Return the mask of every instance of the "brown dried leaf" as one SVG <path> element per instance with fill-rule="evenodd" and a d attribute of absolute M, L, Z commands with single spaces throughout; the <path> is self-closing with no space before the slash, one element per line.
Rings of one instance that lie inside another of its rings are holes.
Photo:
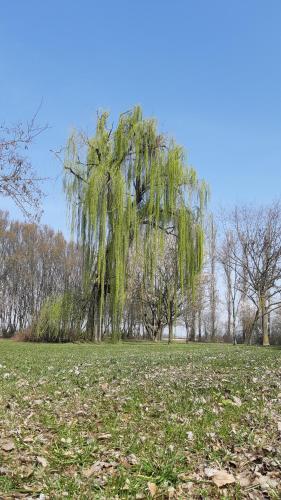
<path fill-rule="evenodd" d="M 15 445 L 13 441 L 11 440 L 7 441 L 4 441 L 1 445 L 2 450 L 6 452 L 7 452 L 11 451 L 15 449 Z"/>
<path fill-rule="evenodd" d="M 109 433 L 102 433 L 98 435 L 97 438 L 99 440 L 106 440 L 111 438 L 113 436 Z"/>
<path fill-rule="evenodd" d="M 126 457 L 125 456 L 125 460 L 129 463 L 128 464 L 132 465 L 136 465 L 139 464 L 139 459 L 135 456 L 137 455 L 131 454 Z"/>
<path fill-rule="evenodd" d="M 255 482 L 255 484 L 259 484 L 262 490 L 266 490 L 271 488 L 273 489 L 277 487 L 278 486 L 278 482 L 277 480 L 273 478 L 268 474 L 269 475 L 263 475 L 259 476 Z"/>
<path fill-rule="evenodd" d="M 152 498 L 156 495 L 157 491 L 157 486 L 156 484 L 152 482 L 148 482 L 147 484 L 150 495 Z"/>
<path fill-rule="evenodd" d="M 82 471 L 82 475 L 87 478 L 89 478 L 94 475 L 98 475 L 103 469 L 113 469 L 117 467 L 119 463 L 115 462 L 111 462 L 97 461 L 91 467 L 87 469 L 83 469 Z"/>
<path fill-rule="evenodd" d="M 219 473 L 218 469 L 212 468 L 205 468 L 204 471 L 205 475 L 209 478 L 212 478 L 218 471 Z"/>
<path fill-rule="evenodd" d="M 241 407 L 242 403 L 240 398 L 236 396 L 232 396 L 234 397 L 232 398 L 234 403 L 236 406 Z"/>
<path fill-rule="evenodd" d="M 33 443 L 34 441 L 34 437 L 30 436 L 28 436 L 24 438 L 23 441 L 25 443 Z"/>
<path fill-rule="evenodd" d="M 31 466 L 26 466 L 28 467 L 23 466 L 20 470 L 20 474 L 21 478 L 23 478 L 27 479 L 31 477 L 33 475 L 34 471 L 33 467 Z"/>
<path fill-rule="evenodd" d="M 37 456 L 36 458 L 38 465 L 39 463 L 42 467 L 46 468 L 49 465 L 47 459 L 43 457 L 39 456 Z"/>
<path fill-rule="evenodd" d="M 248 471 L 243 471 L 237 475 L 237 479 L 241 487 L 248 487 L 252 484 L 252 480 L 250 475 Z"/>
<path fill-rule="evenodd" d="M 170 500 L 176 497 L 176 489 L 174 487 L 170 486 L 168 489 L 168 499 Z"/>
<path fill-rule="evenodd" d="M 9 469 L 8 469 L 5 467 L 0 467 L 0 476 L 4 476 L 9 474 Z"/>
<path fill-rule="evenodd" d="M 83 469 L 82 472 L 83 477 L 87 478 L 88 479 L 95 474 L 97 474 L 95 473 L 101 469 L 97 469 L 95 465 L 92 465 L 91 467 L 87 469 Z"/>
<path fill-rule="evenodd" d="M 225 486 L 225 485 L 235 483 L 235 479 L 233 475 L 224 470 L 220 470 L 215 473 L 212 478 L 213 481 L 219 488 Z"/>

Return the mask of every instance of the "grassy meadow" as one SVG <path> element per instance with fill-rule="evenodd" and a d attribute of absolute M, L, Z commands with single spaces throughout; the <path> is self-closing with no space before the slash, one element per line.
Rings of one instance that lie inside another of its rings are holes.
<path fill-rule="evenodd" d="M 153 498 L 158 499 L 220 498 L 225 499 L 279 499 L 281 493 L 281 349 L 209 344 L 142 344 L 92 345 L 86 344 L 50 345 L 0 341 L 0 498 L 85 499 Z"/>

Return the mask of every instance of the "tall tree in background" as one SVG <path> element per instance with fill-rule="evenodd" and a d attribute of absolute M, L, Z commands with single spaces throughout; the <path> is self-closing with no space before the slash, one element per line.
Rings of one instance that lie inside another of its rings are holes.
<path fill-rule="evenodd" d="M 217 331 L 217 304 L 218 298 L 216 280 L 216 274 L 217 252 L 217 230 L 213 216 L 211 216 L 209 228 L 208 238 L 209 242 L 208 248 L 209 252 L 208 254 L 209 264 L 209 289 L 210 311 L 210 333 L 211 341 L 215 339 Z"/>
<path fill-rule="evenodd" d="M 27 151 L 34 140 L 47 127 L 39 127 L 36 123 L 37 112 L 29 123 L 25 124 L 19 123 L 13 126 L 0 125 L 0 196 L 6 197 L 10 198 L 27 218 L 39 219 L 40 215 L 40 202 L 42 195 L 40 184 L 41 180 L 34 171 L 30 161 L 27 156 Z"/>
<path fill-rule="evenodd" d="M 174 277 L 174 283 L 179 282 L 183 291 L 193 286 L 195 277 L 201 268 L 203 256 L 203 239 L 202 216 L 206 198 L 206 186 L 199 183 L 195 171 L 185 165 L 183 149 L 170 140 L 158 133 L 155 120 L 143 118 L 140 107 L 136 107 L 131 111 L 120 115 L 116 130 L 107 127 L 108 114 L 104 113 L 98 116 L 95 136 L 91 138 L 75 133 L 69 139 L 65 163 L 65 187 L 72 212 L 73 227 L 84 248 L 84 265 L 85 287 L 90 295 L 92 305 L 88 320 L 89 327 L 95 329 L 94 337 L 100 341 L 105 303 L 108 297 L 111 322 L 111 331 L 113 338 L 117 338 L 126 294 L 126 272 L 129 248 L 135 247 L 136 251 L 142 250 L 145 256 L 145 273 L 153 280 L 157 258 L 163 248 L 165 235 L 174 234 L 176 238 L 177 273 Z M 97 255 L 97 265 L 93 265 L 93 255 Z"/>
<path fill-rule="evenodd" d="M 279 202 L 267 207 L 254 208 L 248 207 L 236 208 L 231 215 L 229 222 L 230 227 L 232 228 L 236 243 L 231 250 L 229 264 L 235 270 L 241 281 L 241 293 L 247 296 L 255 307 L 256 311 L 253 320 L 252 327 L 248 336 L 249 338 L 258 319 L 261 320 L 263 344 L 265 346 L 269 345 L 269 332 L 268 328 L 269 316 L 271 312 L 281 307 L 281 206 Z"/>
<path fill-rule="evenodd" d="M 184 307 L 183 305 L 182 310 L 182 317 L 185 325 L 186 331 L 186 342 L 196 340 L 196 330 L 198 334 L 198 340 L 201 341 L 202 339 L 203 327 L 203 314 L 208 304 L 207 291 L 209 287 L 209 274 L 203 271 L 197 275 L 195 287 L 190 293 L 186 295 Z"/>
<path fill-rule="evenodd" d="M 241 291 L 243 287 L 243 283 L 239 275 L 238 264 L 237 262 L 233 262 L 232 257 L 233 253 L 235 253 L 235 246 L 237 243 L 232 231 L 227 230 L 218 254 L 219 260 L 222 266 L 224 273 L 226 288 L 227 310 L 227 337 L 233 339 L 233 344 L 237 344 L 237 334 L 236 330 L 237 326 L 237 319 L 240 303 L 243 295 Z"/>

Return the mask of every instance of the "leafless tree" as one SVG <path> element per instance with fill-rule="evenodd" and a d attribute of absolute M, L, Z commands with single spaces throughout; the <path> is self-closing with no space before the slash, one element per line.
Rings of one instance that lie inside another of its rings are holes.
<path fill-rule="evenodd" d="M 209 287 L 209 308 L 210 312 L 209 317 L 209 332 L 211 340 L 215 340 L 217 333 L 217 310 L 218 302 L 217 279 L 217 271 L 216 267 L 217 263 L 217 230 L 215 222 L 213 216 L 211 216 L 210 223 L 208 228 L 207 239 L 208 237 L 207 246 L 207 263 L 209 271 L 209 277 L 208 281 Z"/>
<path fill-rule="evenodd" d="M 238 311 L 242 296 L 241 289 L 241 278 L 239 275 L 238 263 L 232 259 L 233 253 L 238 253 L 233 246 L 237 243 L 232 232 L 228 230 L 225 235 L 224 239 L 218 253 L 218 257 L 223 269 L 225 278 L 226 290 L 227 314 L 227 337 L 232 337 L 234 345 L 237 343 L 237 331 L 236 333 Z"/>
<path fill-rule="evenodd" d="M 269 336 L 268 325 L 270 313 L 281 306 L 281 205 L 279 201 L 268 207 L 254 208 L 247 207 L 237 208 L 231 213 L 228 223 L 232 231 L 235 242 L 232 247 L 229 257 L 229 264 L 233 270 L 235 269 L 240 281 L 239 289 L 254 305 L 256 310 L 253 320 L 252 331 L 256 322 L 260 319 L 264 346 L 269 345 Z"/>
<path fill-rule="evenodd" d="M 27 152 L 34 140 L 42 131 L 46 129 L 46 126 L 41 127 L 36 124 L 37 112 L 32 119 L 25 124 L 19 123 L 13 126 L 0 125 L 0 196 L 7 197 L 11 199 L 19 208 L 27 218 L 39 219 L 40 215 L 40 202 L 42 195 L 40 184 L 42 180 L 36 174 L 27 155 Z"/>
<path fill-rule="evenodd" d="M 127 311 L 126 320 L 127 324 L 132 325 L 132 318 L 128 318 L 128 312 L 132 315 L 136 325 L 141 325 L 146 337 L 152 340 L 161 340 L 164 328 L 168 326 L 168 341 L 172 342 L 174 335 L 174 326 L 178 319 L 182 316 L 186 298 L 182 292 L 179 278 L 176 287 L 173 283 L 178 272 L 177 263 L 175 241 L 174 236 L 168 235 L 165 241 L 163 253 L 158 256 L 155 275 L 153 281 L 144 271 L 145 262 L 142 255 L 134 256 L 133 260 L 133 264 L 130 268 L 128 279 L 128 291 L 126 301 L 126 307 Z"/>
<path fill-rule="evenodd" d="M 191 341 L 195 341 L 197 335 L 200 342 L 202 340 L 203 326 L 203 316 L 209 304 L 208 295 L 208 289 L 210 285 L 209 280 L 209 275 L 206 271 L 204 266 L 202 272 L 197 276 L 194 289 L 190 291 L 184 303 L 182 310 L 182 315 L 183 319 L 186 329 L 186 342 Z"/>

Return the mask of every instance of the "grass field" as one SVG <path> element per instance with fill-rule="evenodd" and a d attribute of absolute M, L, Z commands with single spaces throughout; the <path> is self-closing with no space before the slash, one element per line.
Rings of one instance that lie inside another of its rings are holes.
<path fill-rule="evenodd" d="M 165 344 L 73 345 L 35 345 L 10 341 L 0 341 L 0 498 L 35 498 L 48 499 L 77 498 L 81 499 L 148 498 L 209 498 L 240 499 L 281 498 L 281 349 L 237 346 L 180 344 L 169 346 Z"/>

